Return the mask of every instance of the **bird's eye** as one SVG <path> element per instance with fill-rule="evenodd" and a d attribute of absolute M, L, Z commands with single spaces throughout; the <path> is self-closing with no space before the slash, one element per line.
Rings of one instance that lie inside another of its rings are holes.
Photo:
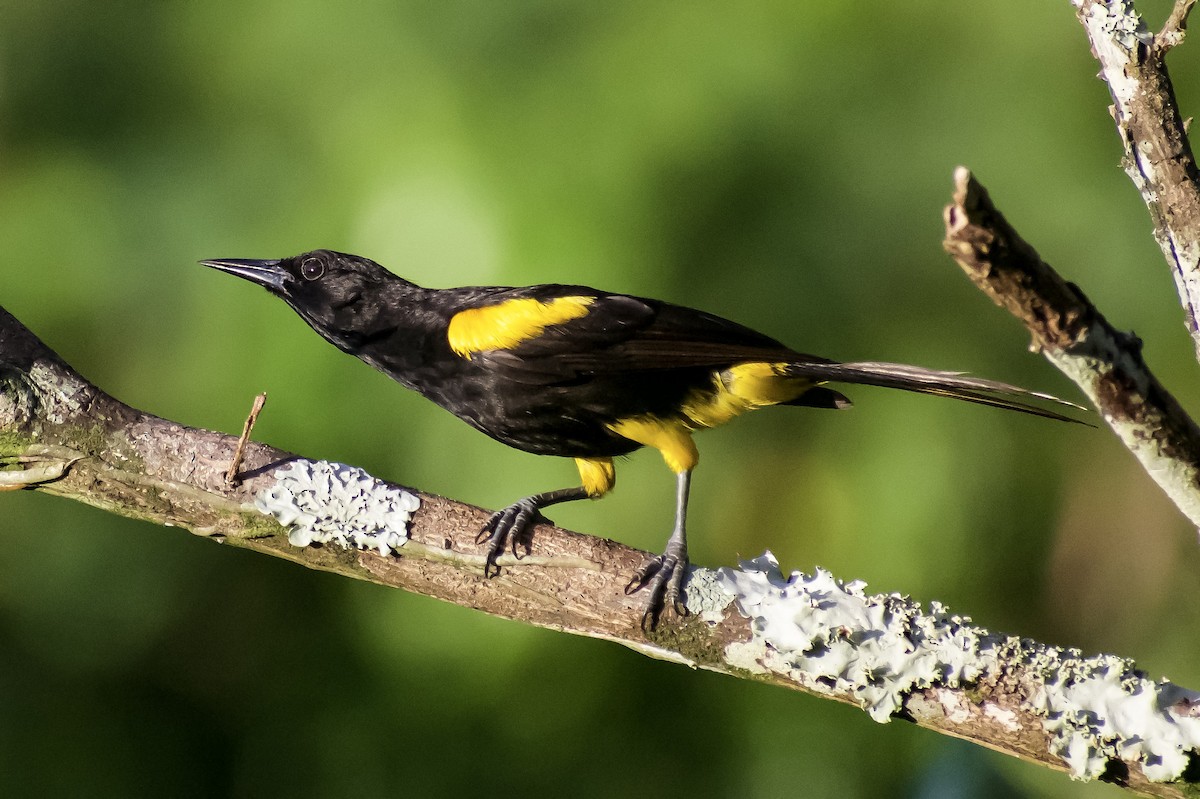
<path fill-rule="evenodd" d="M 300 271 L 302 276 L 307 280 L 316 280 L 323 276 L 325 272 L 325 266 L 318 258 L 307 258 L 301 265 Z"/>

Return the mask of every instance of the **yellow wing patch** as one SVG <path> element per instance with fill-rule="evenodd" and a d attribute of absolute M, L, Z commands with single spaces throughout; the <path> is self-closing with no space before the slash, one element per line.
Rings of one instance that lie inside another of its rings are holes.
<path fill-rule="evenodd" d="M 512 299 L 493 305 L 460 311 L 451 318 L 448 330 L 448 342 L 455 353 L 469 360 L 474 353 L 490 350 L 511 348 L 542 333 L 545 328 L 585 316 L 594 298 L 581 296 L 556 297 L 546 303 L 532 298 Z"/>

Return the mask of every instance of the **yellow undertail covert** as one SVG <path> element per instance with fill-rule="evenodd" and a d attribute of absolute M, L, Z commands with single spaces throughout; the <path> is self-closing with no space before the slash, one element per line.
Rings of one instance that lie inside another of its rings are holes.
<path fill-rule="evenodd" d="M 741 414 L 759 408 L 796 399 L 815 384 L 810 380 L 785 376 L 786 363 L 751 362 L 737 365 L 713 374 L 712 388 L 694 391 L 682 405 L 679 417 L 665 418 L 649 415 L 619 420 L 608 427 L 616 434 L 658 450 L 671 470 L 677 473 L 692 470 L 698 462 L 698 452 L 691 436 L 693 430 L 718 426 Z"/>
<path fill-rule="evenodd" d="M 447 335 L 451 349 L 460 356 L 470 360 L 472 354 L 489 350 L 508 349 L 540 335 L 546 327 L 586 316 L 594 298 L 581 296 L 566 296 L 544 302 L 531 298 L 514 299 L 488 306 L 473 308 L 458 312 L 450 320 Z"/>
<path fill-rule="evenodd" d="M 693 429 L 716 427 L 743 413 L 763 407 L 793 400 L 800 396 L 815 384 L 810 380 L 785 376 L 786 363 L 749 362 L 737 365 L 714 374 L 712 389 L 694 391 L 685 401 L 680 411 Z"/>

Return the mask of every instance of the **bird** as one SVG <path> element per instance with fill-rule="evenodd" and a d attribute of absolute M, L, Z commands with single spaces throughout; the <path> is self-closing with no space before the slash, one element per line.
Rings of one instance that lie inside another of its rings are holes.
<path fill-rule="evenodd" d="M 865 384 L 952 398 L 1072 423 L 1080 420 L 1032 402 L 1083 407 L 1040 392 L 959 373 L 886 362 L 840 362 L 795 351 L 775 339 L 720 316 L 664 301 L 567 284 L 423 288 L 362 256 L 321 249 L 282 259 L 210 259 L 199 263 L 250 281 L 283 300 L 319 335 L 501 443 L 529 453 L 575 459 L 580 485 L 531 494 L 490 515 L 476 542 L 487 542 L 484 575 L 494 577 L 506 543 L 529 545 L 528 537 L 546 507 L 606 495 L 616 484 L 615 459 L 647 446 L 658 451 L 675 478 L 675 519 L 662 554 L 651 558 L 628 579 L 626 594 L 648 591 L 641 626 L 653 631 L 667 611 L 686 616 L 683 591 L 688 566 L 687 515 L 691 478 L 700 458 L 692 434 L 725 423 L 746 412 L 776 405 L 843 410 L 852 402 L 827 384 Z"/>

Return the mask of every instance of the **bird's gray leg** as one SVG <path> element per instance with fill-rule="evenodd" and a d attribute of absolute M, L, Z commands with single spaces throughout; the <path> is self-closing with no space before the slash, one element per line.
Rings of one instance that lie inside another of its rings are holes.
<path fill-rule="evenodd" d="M 642 618 L 643 629 L 654 630 L 663 612 L 670 607 L 679 616 L 687 615 L 687 610 L 681 599 L 682 584 L 689 565 L 686 537 L 686 520 L 691 474 L 691 469 L 677 473 L 677 486 L 675 524 L 662 555 L 656 557 L 641 567 L 626 586 L 626 593 L 630 594 L 648 586 L 650 590 L 649 602 Z"/>

